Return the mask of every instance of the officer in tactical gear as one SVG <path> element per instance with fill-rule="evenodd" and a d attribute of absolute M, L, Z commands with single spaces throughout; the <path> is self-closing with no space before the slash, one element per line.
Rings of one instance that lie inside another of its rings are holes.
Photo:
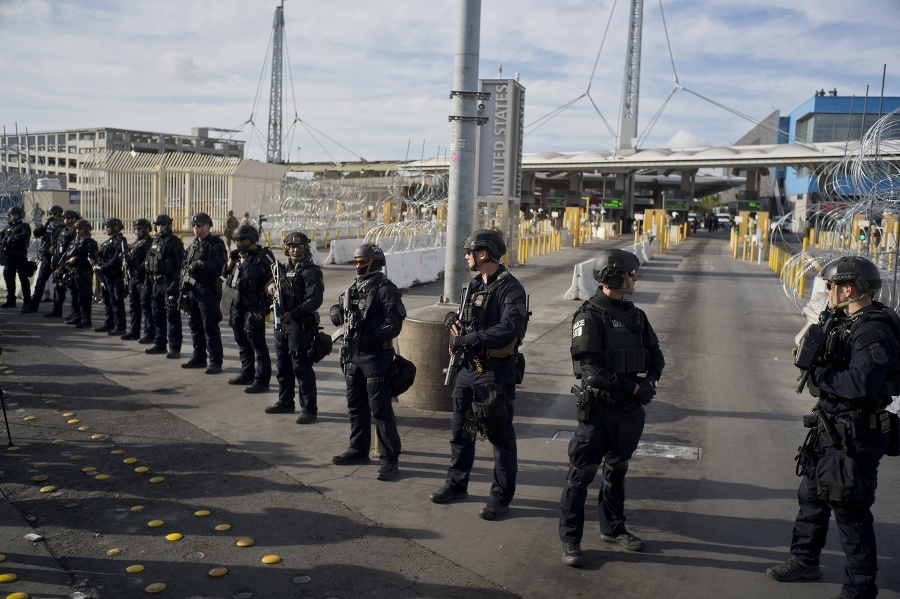
<path fill-rule="evenodd" d="M 20 282 L 23 300 L 23 305 L 28 306 L 31 302 L 31 289 L 29 277 L 26 271 L 28 261 L 27 252 L 31 237 L 31 226 L 24 221 L 24 210 L 19 206 L 12 206 L 8 211 L 9 224 L 0 233 L 0 250 L 2 254 L 4 267 L 3 272 L 7 293 L 7 300 L 0 308 L 10 308 L 16 306 L 16 281 L 17 275 Z"/>
<path fill-rule="evenodd" d="M 330 309 L 332 324 L 343 328 L 344 345 L 341 350 L 341 363 L 347 386 L 347 400 L 351 431 L 348 450 L 332 458 L 335 465 L 355 465 L 368 463 L 371 444 L 371 419 L 375 420 L 377 436 L 380 452 L 380 467 L 376 476 L 378 480 L 393 480 L 398 472 L 397 462 L 401 451 L 401 442 L 392 405 L 392 391 L 388 377 L 394 356 L 392 340 L 399 335 L 406 312 L 400 292 L 383 271 L 386 264 L 384 252 L 378 245 L 366 243 L 355 250 L 354 257 L 357 279 Z"/>
<path fill-rule="evenodd" d="M 30 303 L 24 303 L 21 313 L 37 312 L 45 290 L 46 284 L 52 273 L 52 263 L 53 251 L 59 236 L 65 226 L 62 217 L 63 212 L 61 206 L 55 205 L 48 210 L 48 218 L 45 223 L 36 225 L 33 232 L 34 236 L 40 240 L 38 256 L 38 268 Z"/>
<path fill-rule="evenodd" d="M 102 300 L 105 308 L 105 319 L 102 325 L 93 329 L 97 332 L 105 332 L 109 335 L 121 336 L 125 334 L 125 274 L 123 265 L 127 247 L 127 243 L 122 233 L 124 226 L 121 220 L 117 218 L 110 218 L 103 224 L 109 237 L 99 248 L 98 261 L 93 268 L 96 276 L 100 283 Z"/>
<path fill-rule="evenodd" d="M 644 405 L 651 401 L 665 364 L 657 337 L 644 312 L 624 297 L 634 292 L 640 262 L 633 253 L 619 249 L 602 251 L 594 261 L 593 276 L 601 285 L 596 294 L 584 303 L 573 316 L 571 352 L 575 377 L 581 380 L 581 386 L 572 388 L 578 398 L 577 410 L 578 426 L 574 437 L 569 444 L 569 473 L 560 501 L 559 535 L 562 542 L 562 559 L 567 566 L 583 567 L 583 557 L 580 547 L 584 525 L 584 510 L 589 486 L 602 464 L 599 513 L 601 540 L 621 546 L 630 551 L 643 551 L 645 543 L 625 528 L 624 504 L 625 500 L 624 482 L 629 460 L 637 448 L 645 421 Z"/>
<path fill-rule="evenodd" d="M 223 348 L 219 325 L 222 319 L 220 303 L 222 293 L 220 277 L 228 259 L 228 252 L 224 242 L 218 236 L 211 233 L 212 219 L 208 214 L 199 212 L 192 219 L 192 225 L 195 237 L 186 252 L 180 279 L 182 309 L 187 312 L 193 347 L 193 353 L 190 360 L 182 364 L 182 368 L 205 368 L 206 374 L 217 374 L 222 372 Z"/>
<path fill-rule="evenodd" d="M 878 466 L 889 442 L 890 418 L 884 408 L 891 402 L 891 395 L 897 393 L 894 368 L 898 362 L 900 320 L 892 309 L 872 299 L 881 288 L 881 276 L 876 265 L 863 256 L 845 256 L 827 264 L 819 276 L 826 281 L 828 303 L 823 318 L 824 341 L 809 367 L 808 390 L 818 400 L 813 413 L 804 418 L 804 424 L 812 429 L 798 457 L 798 475 L 802 476 L 798 492 L 799 511 L 794 524 L 790 560 L 767 570 L 768 576 L 778 581 L 814 580 L 823 576 L 818 564 L 833 511 L 846 557 L 843 586 L 839 598 L 868 598 L 876 597 L 877 548 L 871 507 L 874 503 Z M 835 459 L 841 450 L 856 463 L 857 491 L 838 500 L 828 492 L 829 465 L 841 463 Z M 811 336 L 814 326 L 805 334 Z"/>
<path fill-rule="evenodd" d="M 151 313 L 155 328 L 155 338 L 153 346 L 145 350 L 145 354 L 166 354 L 166 358 L 175 359 L 179 358 L 183 338 L 181 315 L 176 300 L 179 284 L 179 267 L 183 262 L 185 254 L 184 247 L 181 239 L 173 234 L 172 228 L 173 220 L 166 214 L 159 214 L 155 219 L 156 234 L 148 250 L 145 267 L 146 271 L 145 285 L 150 289 L 150 303 Z"/>
<path fill-rule="evenodd" d="M 282 326 L 275 330 L 276 358 L 276 378 L 279 384 L 278 402 L 266 408 L 266 413 L 293 413 L 295 409 L 294 391 L 297 386 L 300 413 L 295 421 L 299 424 L 310 424 L 317 419 L 317 381 L 309 353 L 318 330 L 319 316 L 317 311 L 323 302 L 324 284 L 322 271 L 313 261 L 308 237 L 300 232 L 292 232 L 285 237 L 283 249 L 289 260 L 286 264 L 278 264 L 278 277 L 269 286 L 269 293 L 279 304 Z"/>
<path fill-rule="evenodd" d="M 260 393 L 268 391 L 272 368 L 266 337 L 266 327 L 265 320 L 269 307 L 266 289 L 273 276 L 272 268 L 276 261 L 270 250 L 258 245 L 259 237 L 258 231 L 251 225 L 243 225 L 236 230 L 233 238 L 238 247 L 231 252 L 225 267 L 226 282 L 238 292 L 239 299 L 234 304 L 228 316 L 239 352 L 242 372 L 227 381 L 233 385 L 246 385 L 244 393 Z"/>
<path fill-rule="evenodd" d="M 69 245 L 63 260 L 65 267 L 70 269 L 69 282 L 69 287 L 71 294 L 71 302 L 72 316 L 64 322 L 68 324 L 73 324 L 78 328 L 91 328 L 91 324 L 93 296 L 93 265 L 97 263 L 98 257 L 98 244 L 91 236 L 92 225 L 86 220 L 81 218 L 75 224 L 76 237 Z"/>
<path fill-rule="evenodd" d="M 63 259 L 67 252 L 69 247 L 76 237 L 75 224 L 80 219 L 80 215 L 72 210 L 64 210 L 63 215 L 64 226 L 58 235 L 57 242 L 53 249 L 51 260 L 51 266 L 53 273 L 53 306 L 50 312 L 43 315 L 45 317 L 62 317 L 62 306 L 64 302 L 69 279 L 73 270 L 65 264 Z M 66 320 L 71 320 L 73 315 L 71 313 Z"/>
<path fill-rule="evenodd" d="M 140 218 L 133 221 L 133 229 L 136 239 L 127 247 L 125 255 L 125 270 L 126 290 L 129 302 L 129 322 L 128 331 L 120 338 L 124 340 L 137 340 L 141 343 L 153 343 L 156 334 L 154 322 L 152 318 L 151 285 L 146 285 L 146 258 L 153 240 L 150 235 L 151 224 L 148 219 Z"/>
<path fill-rule="evenodd" d="M 462 352 L 461 365 L 452 394 L 453 406 L 451 421 L 451 462 L 444 485 L 429 496 L 433 503 L 442 503 L 466 497 L 470 474 L 474 463 L 476 429 L 488 438 L 494 448 L 494 474 L 488 503 L 478 514 L 484 520 L 495 520 L 507 513 L 516 489 L 517 465 L 516 435 L 513 425 L 516 373 L 516 354 L 524 336 L 528 315 L 525 289 L 500 261 L 507 249 L 501 233 L 482 228 L 468 235 L 464 241 L 467 262 L 472 272 L 478 273 L 468 285 L 467 302 L 462 308 L 462 318 L 458 319 L 456 313 L 450 313 L 444 321 L 450 332 L 450 352 Z"/>

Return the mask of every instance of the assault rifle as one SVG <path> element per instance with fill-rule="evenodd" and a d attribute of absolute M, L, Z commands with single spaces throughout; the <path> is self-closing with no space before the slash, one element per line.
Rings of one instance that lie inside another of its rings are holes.
<path fill-rule="evenodd" d="M 277 260 L 272 266 L 273 279 L 275 287 L 275 293 L 273 299 L 272 311 L 273 315 L 274 330 L 279 332 L 282 328 L 282 313 L 284 304 L 283 297 L 281 268 Z"/>
<path fill-rule="evenodd" d="M 808 381 L 812 371 L 822 353 L 830 332 L 839 321 L 832 310 L 828 309 L 827 305 L 820 314 L 818 322 L 809 326 L 801 341 L 796 353 L 794 363 L 797 367 L 804 371 L 800 378 L 799 386 L 796 390 L 796 394 L 801 394 Z"/>
<path fill-rule="evenodd" d="M 450 359 L 447 367 L 445 370 L 445 375 L 444 386 L 451 386 L 454 382 L 460 366 L 462 350 L 456 350 L 451 353 Z M 456 314 L 456 320 L 462 321 L 465 309 L 468 303 L 470 295 L 471 285 L 467 285 L 462 289 L 461 296 L 460 306 Z M 464 328 L 458 332 L 462 335 L 466 333 Z M 453 314 L 449 313 L 448 317 Z"/>
<path fill-rule="evenodd" d="M 187 312 L 188 308 L 186 304 L 188 292 L 198 285 L 198 281 L 188 273 L 193 260 L 194 256 L 199 248 L 196 244 L 192 244 L 190 255 L 186 257 L 182 263 L 176 294 L 172 301 L 174 308 Z"/>

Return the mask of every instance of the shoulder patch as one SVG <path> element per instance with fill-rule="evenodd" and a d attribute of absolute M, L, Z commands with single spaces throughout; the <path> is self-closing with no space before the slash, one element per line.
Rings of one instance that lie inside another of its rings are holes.
<path fill-rule="evenodd" d="M 869 346 L 868 351 L 869 355 L 873 363 L 879 365 L 883 365 L 889 363 L 890 357 L 885 348 L 880 345 L 876 344 Z"/>

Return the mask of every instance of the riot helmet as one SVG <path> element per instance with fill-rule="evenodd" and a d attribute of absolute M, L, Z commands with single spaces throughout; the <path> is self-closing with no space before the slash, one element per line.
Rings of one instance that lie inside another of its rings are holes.
<path fill-rule="evenodd" d="M 367 277 L 383 268 L 387 264 L 383 250 L 378 245 L 366 243 L 360 246 L 354 251 L 354 262 L 356 266 L 356 273 L 359 278 L 363 278 Z"/>
<path fill-rule="evenodd" d="M 203 224 L 207 224 L 212 226 L 213 222 L 211 217 L 207 214 L 203 212 L 199 212 L 193 216 L 191 223 L 192 225 Z"/>
<path fill-rule="evenodd" d="M 119 233 L 124 229 L 124 225 L 120 219 L 114 217 L 106 220 L 104 224 L 104 228 L 111 228 L 114 235 L 115 234 Z"/>
<path fill-rule="evenodd" d="M 640 267 L 640 262 L 636 255 L 626 250 L 618 249 L 601 251 L 595 260 L 592 271 L 594 279 L 602 285 L 611 289 L 621 289 L 624 285 L 624 274 L 635 271 Z"/>
<path fill-rule="evenodd" d="M 820 273 L 821 278 L 830 282 L 854 285 L 861 293 L 872 295 L 881 289 L 882 283 L 878 267 L 869 259 L 859 256 L 844 256 L 827 264 Z"/>
<path fill-rule="evenodd" d="M 21 218 L 24 218 L 24 211 L 22 207 L 16 205 L 11 207 L 10 207 L 8 211 L 8 215 L 12 216 L 13 215 L 17 215 Z"/>
<path fill-rule="evenodd" d="M 80 217 L 79 213 L 73 210 L 69 209 L 70 210 L 65 210 L 62 215 L 64 219 L 80 219 Z"/>
<path fill-rule="evenodd" d="M 149 220 L 144 218 L 141 218 L 133 220 L 132 227 L 134 229 L 140 228 L 148 230 L 151 228 L 151 224 Z"/>
<path fill-rule="evenodd" d="M 58 205 L 54 205 L 48 210 L 48 214 L 52 216 L 52 215 L 56 215 L 58 216 L 63 214 L 63 209 Z"/>
<path fill-rule="evenodd" d="M 163 225 L 170 228 L 173 222 L 171 217 L 164 213 L 157 215 L 153 222 L 154 226 Z"/>
<path fill-rule="evenodd" d="M 233 234 L 233 239 L 239 243 L 245 239 L 250 239 L 252 245 L 259 242 L 259 234 L 257 230 L 254 226 L 247 224 L 238 227 Z"/>
<path fill-rule="evenodd" d="M 286 256 L 289 256 L 289 246 L 305 246 L 307 250 L 306 254 L 310 253 L 308 251 L 310 240 L 303 232 L 291 232 L 285 237 L 282 248 Z"/>
<path fill-rule="evenodd" d="M 76 222 L 74 227 L 76 231 L 80 229 L 85 229 L 89 234 L 92 229 L 92 226 L 88 220 L 84 219 L 81 219 Z"/>
<path fill-rule="evenodd" d="M 491 259 L 498 261 L 508 251 L 504 240 L 501 234 L 497 231 L 486 229 L 480 229 L 471 233 L 465 238 L 463 246 L 465 250 L 472 251 L 484 249 L 488 251 Z"/>

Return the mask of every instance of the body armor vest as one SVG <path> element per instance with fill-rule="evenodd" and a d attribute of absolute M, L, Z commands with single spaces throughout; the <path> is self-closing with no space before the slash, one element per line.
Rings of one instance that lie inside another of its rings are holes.
<path fill-rule="evenodd" d="M 164 275 L 173 280 L 180 265 L 176 265 L 173 260 L 166 260 L 166 249 L 169 243 L 175 242 L 181 243 L 173 234 L 168 234 L 164 236 L 157 235 L 151 245 L 147 255 L 146 269 L 149 275 Z"/>
<path fill-rule="evenodd" d="M 603 367 L 621 374 L 634 374 L 646 372 L 650 362 L 649 350 L 644 347 L 642 335 L 616 320 L 606 311 L 586 303 L 573 317 L 573 339 L 571 349 L 573 358 L 586 352 L 600 355 Z M 628 315 L 633 317 L 642 331 L 646 326 L 640 311 L 628 311 Z M 576 360 L 573 366 L 576 376 L 581 372 Z"/>
<path fill-rule="evenodd" d="M 152 242 L 151 236 L 147 236 L 142 239 L 137 240 L 127 247 L 125 258 L 126 264 L 131 276 L 139 276 L 141 270 L 145 265 L 146 260 L 149 247 Z"/>

